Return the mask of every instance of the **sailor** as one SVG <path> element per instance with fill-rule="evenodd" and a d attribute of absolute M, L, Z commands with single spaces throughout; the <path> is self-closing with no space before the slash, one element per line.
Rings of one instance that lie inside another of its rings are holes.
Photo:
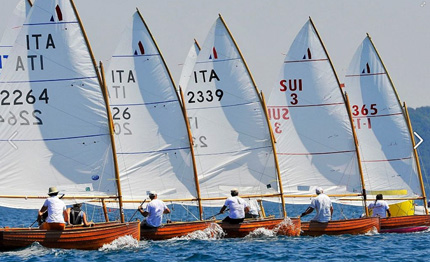
<path fill-rule="evenodd" d="M 250 210 L 248 203 L 237 195 L 239 195 L 238 189 L 234 188 L 231 191 L 231 197 L 228 197 L 224 204 L 219 213 L 222 214 L 227 208 L 228 206 L 229 210 L 229 216 L 228 216 L 222 221 L 223 223 L 238 224 L 244 221 L 245 215 L 245 214 L 249 212 Z"/>
<path fill-rule="evenodd" d="M 85 212 L 81 210 L 82 204 L 83 203 L 77 203 L 72 205 L 72 207 L 67 209 L 68 217 L 69 218 L 68 220 L 71 225 L 77 225 L 92 226 L 95 224 L 92 222 L 88 222 L 87 219 Z"/>
<path fill-rule="evenodd" d="M 149 197 L 151 201 L 146 207 L 144 211 L 142 207 L 143 206 L 139 206 L 138 210 L 146 218 L 145 220 L 141 222 L 141 227 L 146 228 L 156 228 L 161 226 L 162 222 L 163 214 L 167 214 L 171 212 L 170 210 L 162 200 L 157 199 L 157 194 L 154 190 L 149 192 Z"/>
<path fill-rule="evenodd" d="M 387 215 L 388 213 L 388 217 L 391 217 L 391 213 L 390 212 L 389 207 L 386 201 L 382 200 L 383 199 L 383 195 L 381 194 L 377 194 L 375 202 L 369 204 L 368 208 L 372 210 L 373 210 L 372 216 L 374 217 L 378 217 L 385 218 Z"/>
<path fill-rule="evenodd" d="M 40 229 L 64 230 L 65 226 L 68 217 L 65 203 L 61 200 L 57 196 L 59 192 L 56 187 L 50 187 L 48 193 L 49 197 L 45 201 L 42 207 L 39 211 L 37 220 L 39 221 Z M 42 219 L 46 211 L 48 215 L 45 222 L 42 223 Z"/>
<path fill-rule="evenodd" d="M 330 199 L 327 195 L 323 193 L 323 189 L 321 187 L 317 187 L 316 190 L 317 197 L 312 199 L 310 206 L 308 207 L 304 213 L 302 213 L 300 217 L 306 216 L 306 215 L 311 213 L 315 208 L 316 210 L 316 214 L 314 218 L 310 221 L 324 222 L 323 223 L 330 221 L 332 217 L 333 212 L 333 208 L 332 203 Z"/>

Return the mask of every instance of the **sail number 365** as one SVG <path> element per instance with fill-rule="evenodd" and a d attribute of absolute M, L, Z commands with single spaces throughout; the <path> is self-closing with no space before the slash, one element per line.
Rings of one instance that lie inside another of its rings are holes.
<path fill-rule="evenodd" d="M 360 114 L 365 116 L 370 114 L 371 115 L 376 115 L 378 111 L 376 107 L 376 104 L 371 104 L 370 106 L 370 110 L 367 108 L 365 104 L 360 108 L 358 105 L 353 105 L 352 108 L 352 114 L 353 116 L 357 116 L 360 115 Z"/>

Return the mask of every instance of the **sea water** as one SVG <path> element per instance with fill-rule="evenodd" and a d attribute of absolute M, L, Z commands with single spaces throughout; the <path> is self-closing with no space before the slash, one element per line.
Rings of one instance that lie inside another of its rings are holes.
<path fill-rule="evenodd" d="M 120 238 L 95 251 L 48 249 L 36 243 L 29 247 L 14 251 L 0 252 L 0 261 L 71 261 L 75 262 L 86 261 L 120 262 L 133 261 L 293 261 L 430 261 L 430 251 L 428 247 L 430 242 L 430 231 L 416 233 L 400 234 L 380 234 L 373 232 L 362 235 L 323 236 L 317 237 L 295 237 L 277 236 L 271 230 L 259 229 L 244 238 L 238 239 L 228 239 L 222 238 L 222 232 L 215 224 L 212 227 L 202 231 L 194 232 L 187 236 L 164 241 L 138 241 L 128 236 Z M 23 210 L 4 208 L 0 208 L 0 226 L 28 226 L 35 220 L 36 210 Z M 361 216 L 362 208 L 335 205 L 334 219 L 353 218 Z M 286 205 L 289 216 L 296 217 L 306 209 L 306 205 Z M 188 217 L 184 210 L 176 207 L 169 218 L 174 221 L 181 220 Z M 274 213 L 279 207 L 270 207 L 265 211 L 269 214 Z M 134 211 L 126 211 L 126 217 L 131 217 Z M 311 214 L 302 219 L 306 221 L 311 219 L 313 215 Z M 213 209 L 211 214 L 216 214 L 219 209 Z M 90 209 L 86 212 L 91 214 Z"/>

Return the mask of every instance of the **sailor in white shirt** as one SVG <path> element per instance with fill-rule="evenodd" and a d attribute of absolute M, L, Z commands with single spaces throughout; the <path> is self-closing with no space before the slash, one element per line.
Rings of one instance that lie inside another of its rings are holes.
<path fill-rule="evenodd" d="M 40 225 L 40 229 L 46 229 L 61 230 L 65 228 L 65 217 L 69 217 L 68 216 L 65 203 L 61 200 L 57 196 L 59 192 L 56 187 L 50 187 L 48 192 L 49 198 L 46 199 L 42 207 L 38 213 L 38 220 Z M 46 221 L 42 224 L 42 218 L 47 211 Z"/>
<path fill-rule="evenodd" d="M 316 214 L 312 221 L 322 222 L 324 223 L 330 221 L 332 217 L 333 212 L 333 208 L 332 203 L 329 197 L 323 193 L 323 189 L 321 187 L 317 187 L 316 190 L 317 197 L 313 199 L 312 200 L 310 205 L 304 213 L 302 213 L 300 217 L 302 217 L 310 213 L 315 209 L 316 209 Z"/>
<path fill-rule="evenodd" d="M 157 199 L 157 194 L 154 190 L 149 192 L 149 197 L 151 201 L 146 207 L 144 211 L 141 205 L 139 208 L 139 212 L 145 217 L 146 217 L 146 220 L 142 221 L 141 226 L 141 227 L 146 228 L 153 228 L 160 227 L 162 223 L 163 214 L 167 214 L 171 212 L 170 210 L 165 203 L 161 200 Z"/>
<path fill-rule="evenodd" d="M 387 202 L 382 200 L 383 199 L 383 195 L 382 194 L 378 194 L 374 203 L 370 203 L 368 207 L 369 209 L 373 211 L 372 214 L 373 217 L 378 217 L 385 218 L 388 213 L 388 217 L 391 217 L 391 214 Z"/>
<path fill-rule="evenodd" d="M 237 224 L 243 222 L 246 213 L 248 213 L 250 209 L 248 203 L 237 195 L 239 194 L 238 189 L 234 188 L 231 191 L 231 197 L 227 198 L 227 199 L 224 204 L 219 213 L 222 214 L 227 208 L 228 206 L 229 210 L 229 216 L 228 216 L 221 222 L 226 222 L 232 224 Z"/>

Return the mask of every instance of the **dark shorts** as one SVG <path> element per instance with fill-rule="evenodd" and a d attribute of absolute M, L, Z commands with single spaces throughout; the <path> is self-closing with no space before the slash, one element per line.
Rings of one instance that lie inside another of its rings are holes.
<path fill-rule="evenodd" d="M 233 219 L 228 216 L 222 220 L 223 223 L 238 224 L 243 222 L 244 220 L 244 218 L 240 219 Z"/>
<path fill-rule="evenodd" d="M 145 221 L 147 220 L 143 220 L 141 223 L 140 227 L 144 229 L 149 229 L 158 228 L 156 227 L 155 227 L 151 225 L 150 225 Z"/>

